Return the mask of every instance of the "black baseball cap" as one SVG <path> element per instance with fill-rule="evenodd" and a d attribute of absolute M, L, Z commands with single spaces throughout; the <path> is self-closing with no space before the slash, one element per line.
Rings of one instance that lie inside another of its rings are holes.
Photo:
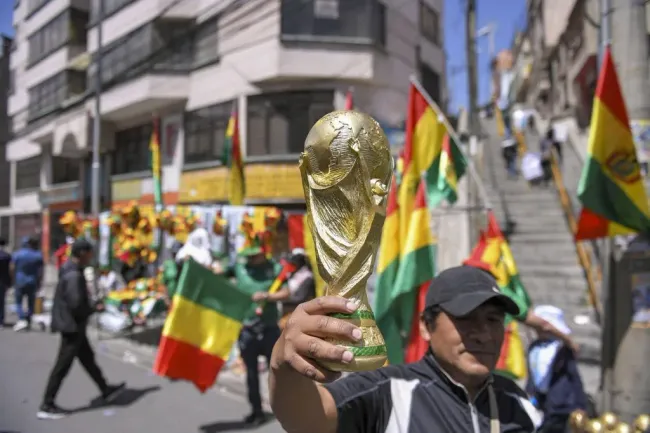
<path fill-rule="evenodd" d="M 492 301 L 503 307 L 505 313 L 516 316 L 520 313 L 519 308 L 516 303 L 507 296 L 501 293 L 495 279 L 488 273 L 480 269 L 470 266 L 460 266 L 443 270 L 432 282 L 427 293 L 425 301 L 425 308 L 436 306 L 453 317 L 464 317 L 488 301 Z"/>

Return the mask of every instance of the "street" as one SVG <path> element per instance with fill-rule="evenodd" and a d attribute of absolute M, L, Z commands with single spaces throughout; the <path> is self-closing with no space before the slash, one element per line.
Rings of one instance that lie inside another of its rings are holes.
<path fill-rule="evenodd" d="M 248 431 L 271 433 L 284 431 L 275 420 L 257 429 L 247 429 L 239 422 L 249 411 L 245 398 L 216 389 L 210 390 L 203 396 L 190 384 L 179 382 L 173 383 L 152 374 L 149 369 L 132 363 L 125 363 L 107 352 L 96 351 L 98 362 L 109 382 L 127 381 L 128 389 L 112 406 L 101 406 L 93 403 L 99 392 L 78 363 L 74 365 L 61 390 L 57 402 L 61 407 L 75 412 L 67 418 L 55 421 L 44 421 L 36 419 L 36 414 L 48 374 L 58 349 L 58 336 L 40 332 L 16 333 L 4 328 L 0 333 L 0 433 L 71 433 L 92 431 L 96 433 L 126 433 L 130 432 L 205 433 Z"/>

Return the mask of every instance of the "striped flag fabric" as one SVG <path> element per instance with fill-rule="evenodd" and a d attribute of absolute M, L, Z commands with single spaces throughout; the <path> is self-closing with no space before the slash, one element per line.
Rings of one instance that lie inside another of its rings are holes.
<path fill-rule="evenodd" d="M 346 93 L 345 106 L 344 110 L 353 110 L 354 108 L 354 92 L 352 88 L 350 88 Z"/>
<path fill-rule="evenodd" d="M 243 157 L 241 151 L 239 128 L 238 122 L 237 107 L 234 106 L 227 126 L 224 149 L 224 164 L 230 169 L 229 178 L 228 193 L 229 203 L 232 205 L 243 205 L 245 196 L 245 182 Z"/>
<path fill-rule="evenodd" d="M 391 314 L 392 295 L 399 267 L 400 241 L 399 209 L 397 201 L 397 181 L 394 175 L 389 192 L 386 215 L 381 238 L 376 271 L 377 275 L 374 300 L 374 311 L 377 324 L 382 333 L 387 346 L 389 363 L 395 363 L 402 362 L 404 357 L 402 338 L 397 316 Z"/>
<path fill-rule="evenodd" d="M 314 242 L 310 231 L 308 225 L 306 214 L 290 214 L 287 218 L 288 233 L 289 241 L 289 247 L 292 251 L 295 248 L 303 248 L 312 266 L 312 271 L 314 275 L 316 292 L 316 296 L 324 296 L 325 284 L 318 271 L 317 260 Z"/>
<path fill-rule="evenodd" d="M 650 215 L 647 197 L 631 131 L 625 104 L 610 49 L 606 48 L 604 55 L 594 99 L 588 146 L 588 158 L 584 165 L 578 189 L 578 197 L 583 206 L 577 225 L 576 240 L 584 240 L 638 233 L 650 233 Z"/>
<path fill-rule="evenodd" d="M 488 271 L 494 276 L 501 291 L 515 302 L 518 306 L 520 311 L 517 317 L 506 316 L 506 333 L 500 356 L 495 369 L 505 375 L 516 379 L 525 377 L 526 373 L 525 357 L 517 323 L 514 319 L 523 321 L 526 317 L 531 306 L 530 298 L 519 276 L 515 261 L 509 246 L 500 229 L 499 225 L 493 212 L 488 211 L 488 226 L 486 231 L 481 233 L 478 241 L 469 258 L 464 261 L 464 265 L 473 266 Z"/>
<path fill-rule="evenodd" d="M 159 118 L 154 118 L 153 127 L 149 146 L 151 158 L 151 166 L 153 183 L 154 197 L 154 203 L 158 206 L 162 205 L 162 172 L 160 151 L 159 128 Z"/>
<path fill-rule="evenodd" d="M 175 379 L 182 379 L 190 381 L 203 393 L 215 383 L 219 372 L 226 362 L 233 346 L 239 335 L 245 315 L 251 307 L 252 301 L 249 295 L 223 277 L 216 274 L 189 258 L 185 264 L 181 274 L 176 292 L 172 300 L 172 306 L 163 328 L 162 335 L 153 370 L 155 374 Z"/>
<path fill-rule="evenodd" d="M 455 202 L 456 197 L 455 190 L 456 181 L 464 174 L 466 162 L 456 143 L 450 140 L 448 150 L 443 158 L 443 143 L 448 132 L 443 119 L 434 109 L 428 101 L 428 96 L 424 95 L 415 83 L 411 83 L 406 123 L 403 170 L 399 193 L 400 215 L 400 234 L 403 239 L 407 236 L 409 217 L 413 208 L 416 192 L 422 175 L 424 175 L 427 186 L 427 203 L 433 209 L 444 199 L 451 203 Z"/>
<path fill-rule="evenodd" d="M 405 362 L 405 352 L 409 346 L 417 343 L 420 339 L 419 328 L 414 331 L 412 324 L 414 320 L 420 313 L 418 303 L 419 295 L 422 290 L 427 291 L 428 283 L 435 275 L 435 242 L 431 232 L 429 210 L 426 199 L 427 192 L 425 178 L 419 184 L 408 226 L 407 236 L 400 239 L 400 247 L 399 266 L 389 291 L 383 291 L 375 294 L 377 309 L 375 313 L 379 324 L 390 318 L 393 322 L 400 336 L 408 336 L 405 342 L 402 338 L 386 340 L 390 364 Z M 400 345 L 396 347 L 395 341 L 399 341 Z M 396 227 L 392 232 L 397 232 Z M 390 222 L 397 226 L 396 222 Z"/>

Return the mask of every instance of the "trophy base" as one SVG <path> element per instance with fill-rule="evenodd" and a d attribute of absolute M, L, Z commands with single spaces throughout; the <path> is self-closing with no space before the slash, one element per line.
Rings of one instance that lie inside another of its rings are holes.
<path fill-rule="evenodd" d="M 329 362 L 318 362 L 324 367 L 332 371 L 339 372 L 359 372 L 375 370 L 384 366 L 387 360 L 387 355 L 382 355 L 356 357 L 348 364 Z"/>
<path fill-rule="evenodd" d="M 331 314 L 330 316 L 350 323 L 360 328 L 362 333 L 362 341 L 357 345 L 353 345 L 348 341 L 325 339 L 331 343 L 346 348 L 354 354 L 353 360 L 347 364 L 331 362 L 320 363 L 327 369 L 338 372 L 355 372 L 375 370 L 385 365 L 387 358 L 387 351 L 384 339 L 376 324 L 374 315 L 368 307 L 363 306 L 357 311 L 350 314 Z"/>

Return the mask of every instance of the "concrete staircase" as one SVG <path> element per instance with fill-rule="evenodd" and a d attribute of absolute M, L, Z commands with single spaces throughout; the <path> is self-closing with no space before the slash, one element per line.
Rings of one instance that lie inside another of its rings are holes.
<path fill-rule="evenodd" d="M 514 222 L 514 227 L 508 238 L 522 280 L 535 305 L 550 304 L 562 308 L 565 312 L 567 322 L 572 329 L 574 339 L 580 346 L 579 356 L 582 376 L 589 393 L 595 395 L 599 386 L 600 338 L 600 326 L 595 323 L 592 308 L 588 305 L 587 284 L 583 270 L 579 263 L 571 233 L 555 188 L 530 187 L 524 179 L 512 180 L 507 178 L 501 154 L 500 138 L 496 137 L 496 129 L 493 121 L 485 120 L 484 129 L 489 135 L 484 145 L 485 165 L 485 185 L 495 213 L 503 229 L 507 228 L 506 221 Z M 529 330 L 523 330 L 523 336 L 526 341 L 533 336 Z M 538 143 L 531 143 L 530 147 L 535 148 Z"/>

